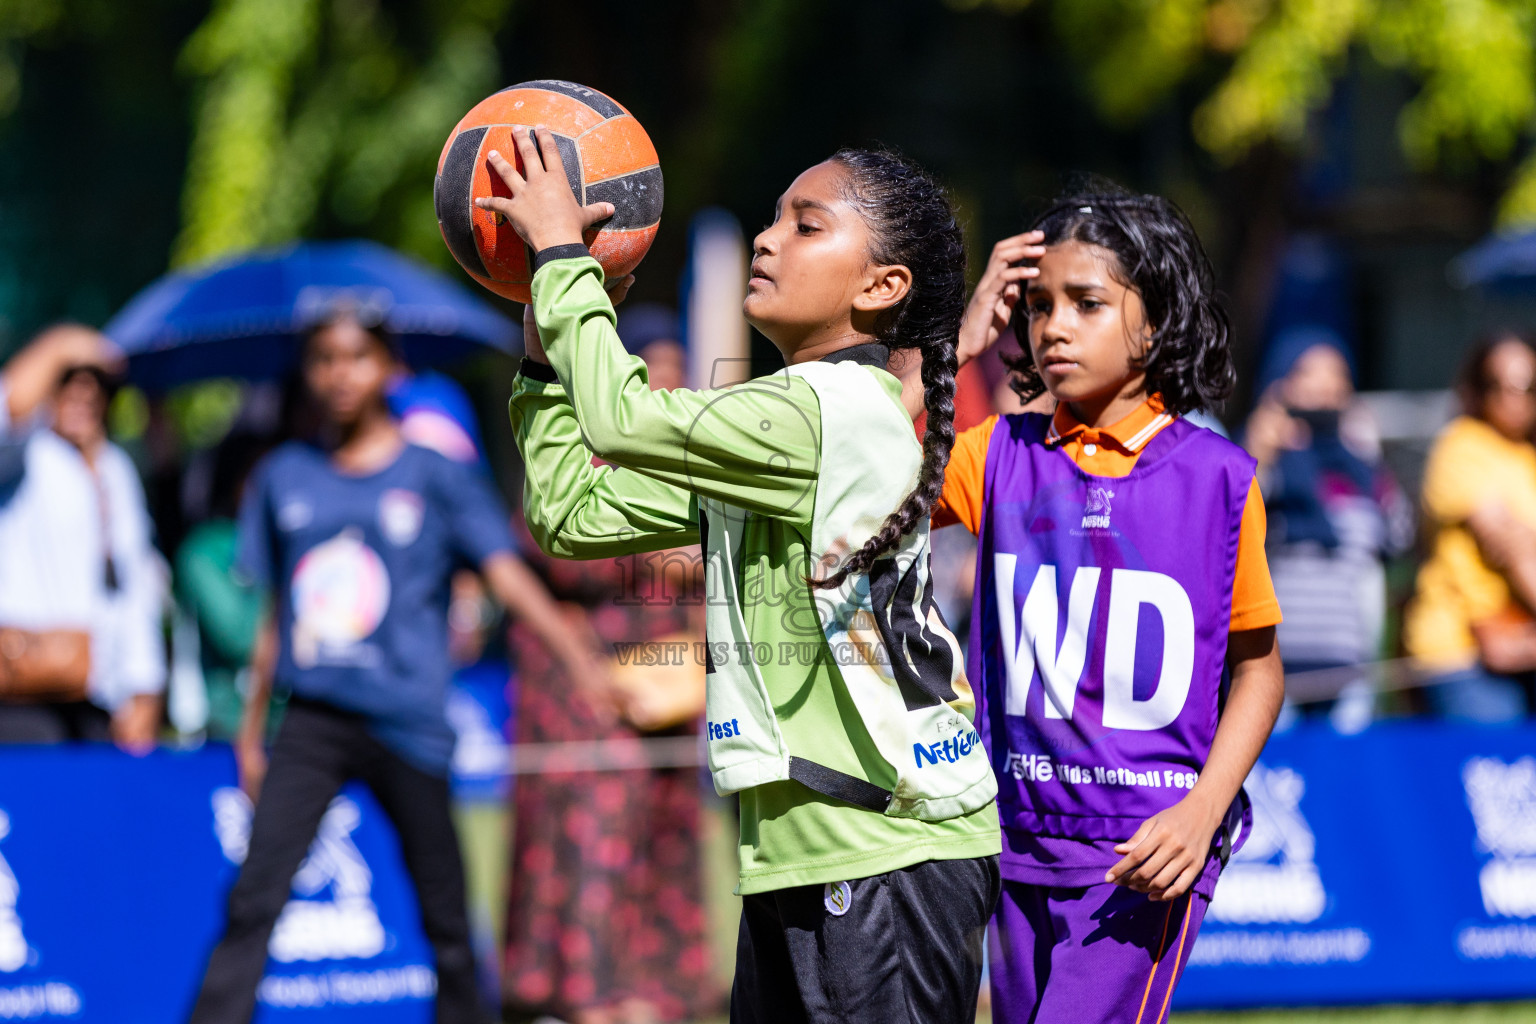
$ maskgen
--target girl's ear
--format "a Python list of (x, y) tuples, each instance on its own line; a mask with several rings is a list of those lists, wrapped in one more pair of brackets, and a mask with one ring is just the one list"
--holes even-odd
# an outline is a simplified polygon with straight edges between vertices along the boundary
[(877, 312), (895, 306), (909, 293), (912, 283), (912, 272), (904, 265), (886, 266), (873, 266), (868, 268), (861, 291), (855, 296), (853, 304), (855, 310), (866, 312)]
[(1144, 357), (1153, 344), (1156, 327), (1139, 293), (1134, 288), (1126, 287), (1125, 300), (1122, 306), (1125, 328), (1128, 338)]

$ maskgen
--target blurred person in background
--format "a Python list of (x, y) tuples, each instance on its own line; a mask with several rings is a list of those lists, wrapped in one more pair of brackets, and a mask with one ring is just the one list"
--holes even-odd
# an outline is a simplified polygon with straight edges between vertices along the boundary
[[(1333, 330), (1318, 327), (1292, 327), (1275, 337), (1260, 369), (1260, 401), (1246, 424), (1245, 445), (1256, 460), (1269, 526), (1266, 546), (1274, 588), (1285, 617), (1276, 630), (1286, 674), (1341, 670), (1327, 685), (1339, 697), (1302, 706), (1326, 712), (1334, 727), (1349, 734), (1367, 726), (1373, 717), (1375, 693), (1370, 680), (1355, 668), (1380, 658), (1387, 599), (1385, 561), (1408, 550), (1413, 540), (1412, 508), (1381, 460), (1379, 440), (1369, 415), (1356, 401), (1350, 349)], [(1295, 711), (1283, 712), (1280, 728)]]
[[(525, 1021), (549, 1014), (576, 1024), (625, 1024), (690, 1020), (719, 1012), (707, 945), (700, 848), (700, 781), (696, 768), (640, 768), (594, 772), (584, 756), (576, 763), (517, 776), (514, 791), (514, 836), (504, 964), (505, 1001), (510, 1021)], [(659, 649), (686, 651), (680, 663), (643, 669), (614, 662), (612, 689), (573, 701), (571, 680), (545, 646), (520, 626), (513, 628), (519, 661), (517, 744), (630, 743), (640, 737), (695, 736), (703, 709), (704, 670), (693, 644), (703, 639), (702, 568), (697, 548), (588, 561), (536, 557), (534, 563), (593, 650), (611, 658), (617, 645), (655, 642)], [(628, 350), (645, 360), (650, 387), (661, 391), (686, 386), (686, 359), (674, 314), (662, 307), (640, 305), (620, 308), (617, 332)]]
[[(324, 812), (350, 778), (366, 782), (395, 826), (434, 956), (437, 980), (435, 1019), (441, 1024), (488, 1021), (477, 987), (467, 919), (463, 865), (450, 811), (449, 764), (454, 738), (446, 717), (448, 601), (450, 575), (462, 563), (477, 566), (496, 598), (532, 627), (579, 681), (592, 680), (603, 669), (573, 640), (543, 588), (515, 555), (505, 513), (481, 473), (405, 440), (386, 403), (386, 387), (398, 368), (397, 352), (388, 339), (341, 306), (308, 337), (302, 373), (319, 413), (318, 440), (285, 443), (257, 466), (242, 502), (235, 564), (275, 605), (255, 643), (246, 709), (234, 744), (242, 786), (256, 801), (248, 852), (229, 898), (226, 929), (209, 962), (192, 1019), (199, 1024), (236, 1024), (250, 1019), (267, 960), (269, 938)], [(264, 743), (268, 696), (275, 686), (291, 693), (269, 760)]]
[[(247, 432), (235, 432), (226, 437), (213, 453), (207, 517), (191, 529), (176, 552), (174, 580), (179, 604), (197, 626), (199, 664), (208, 699), (207, 737), (228, 742), (237, 736), (249, 687), (249, 671), (263, 609), (262, 594), (240, 583), (234, 568), (238, 544), (238, 508), (248, 477), (269, 446), (267, 440)], [(270, 740), (280, 720), (280, 710), (267, 716), (267, 733)], [(280, 705), (286, 695), (275, 693), (274, 700)]]
[[(49, 333), (7, 369), (8, 410), (15, 419), (52, 397), (42, 425), (5, 459), (0, 479), (0, 638), (0, 741), (32, 743), (111, 739), (133, 753), (152, 749), (161, 721), (166, 674), (162, 627), (167, 571), (152, 541), (153, 530), (139, 477), (127, 455), (107, 438), (106, 415), (116, 382), (97, 354), (111, 351), (106, 339), (82, 327), (63, 327)], [(53, 373), (50, 389), (42, 390), (48, 371)]]
[(1536, 668), (1536, 504), (1536, 450), (1531, 439), (1536, 423), (1536, 349), (1530, 336), (1514, 331), (1502, 331), (1483, 337), (1469, 353), (1458, 385), (1464, 412), (1442, 430), (1430, 451), (1423, 480), (1422, 509), (1427, 556), (1418, 573), (1415, 595), (1404, 618), (1404, 645), (1425, 678), (1427, 700), (1434, 712), (1451, 719), (1489, 723), (1516, 722), (1531, 712)]
[(91, 366), (115, 374), (123, 369), (124, 357), (114, 344), (99, 332), (81, 325), (66, 323), (44, 330), (0, 369), (0, 439), (24, 438), (34, 416), (52, 398), (65, 370), (78, 366)]

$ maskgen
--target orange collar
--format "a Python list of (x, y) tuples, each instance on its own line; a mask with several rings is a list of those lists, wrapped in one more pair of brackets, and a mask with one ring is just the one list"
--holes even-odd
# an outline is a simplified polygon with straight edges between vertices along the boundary
[(1120, 420), (1110, 426), (1096, 429), (1088, 427), (1073, 416), (1065, 402), (1058, 404), (1045, 442), (1053, 448), (1072, 438), (1084, 444), (1102, 444), (1108, 441), (1129, 454), (1137, 453), (1165, 426), (1175, 418), (1166, 412), (1161, 398), (1152, 394), (1139, 406)]

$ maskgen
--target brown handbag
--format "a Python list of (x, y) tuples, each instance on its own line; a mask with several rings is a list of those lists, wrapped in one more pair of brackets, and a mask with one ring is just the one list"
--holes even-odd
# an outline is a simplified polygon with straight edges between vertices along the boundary
[(680, 657), (661, 659), (673, 663), (657, 665), (624, 664), (614, 657), (609, 662), (610, 679), (622, 695), (623, 717), (639, 732), (652, 732), (670, 729), (698, 718), (705, 710), (706, 671), (703, 662), (697, 656), (696, 635), (688, 633), (675, 633), (660, 638), (656, 643), (660, 649), (676, 652)]
[(90, 672), (90, 634), (82, 630), (57, 629), (40, 631), (0, 627), (0, 697), (14, 701), (81, 701), (87, 697)]

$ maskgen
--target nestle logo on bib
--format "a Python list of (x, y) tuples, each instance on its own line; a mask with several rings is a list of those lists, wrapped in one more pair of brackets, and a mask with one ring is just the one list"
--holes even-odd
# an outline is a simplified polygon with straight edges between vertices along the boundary
[(917, 767), (922, 768), (926, 759), (927, 764), (936, 764), (941, 760), (952, 764), (969, 754), (980, 744), (979, 734), (973, 729), (946, 740), (926, 745), (916, 742), (913, 747), (914, 756)]
[(1104, 487), (1092, 487), (1088, 490), (1085, 506), (1084, 515), (1080, 524), (1082, 528), (1106, 529), (1110, 527), (1111, 501), (1116, 493)]

